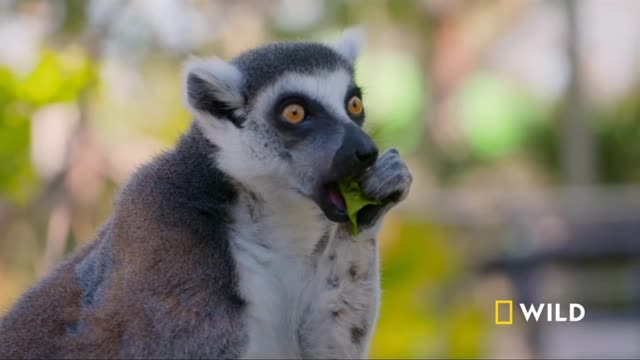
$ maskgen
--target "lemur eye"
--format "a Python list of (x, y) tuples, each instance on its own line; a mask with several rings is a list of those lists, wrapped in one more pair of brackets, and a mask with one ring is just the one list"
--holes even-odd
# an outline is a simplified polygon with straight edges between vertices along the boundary
[(297, 104), (290, 104), (284, 108), (281, 114), (284, 119), (288, 122), (292, 124), (296, 124), (301, 122), (305, 117), (305, 110), (301, 105)]
[(361, 114), (363, 110), (363, 106), (362, 102), (360, 98), (356, 96), (354, 96), (348, 101), (347, 105), (347, 109), (351, 116), (357, 116)]

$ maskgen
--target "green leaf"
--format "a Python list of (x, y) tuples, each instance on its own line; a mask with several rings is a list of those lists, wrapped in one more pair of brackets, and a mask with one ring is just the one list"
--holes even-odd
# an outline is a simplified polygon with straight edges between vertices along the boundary
[(423, 116), (424, 109), (429, 105), (425, 103), (426, 96), (425, 77), (422, 67), (413, 57), (398, 52), (388, 51), (375, 51), (361, 55), (356, 66), (356, 78), (358, 82), (365, 90), (363, 100), (367, 118), (366, 127), (375, 141), (382, 147), (394, 146), (404, 153), (410, 153), (416, 150), (422, 140)]
[(56, 102), (63, 102), (76, 100), (82, 90), (89, 84), (96, 79), (97, 69), (83, 52), (78, 51), (58, 52), (47, 50), (43, 50), (40, 56), (39, 62), (35, 69), (20, 83), (19, 94), (20, 98), (36, 106), (40, 106)]
[(346, 206), (349, 218), (352, 225), (351, 230), (351, 234), (355, 236), (358, 232), (357, 215), (358, 211), (368, 205), (375, 205), (380, 204), (380, 202), (366, 198), (363, 193), (359, 185), (356, 181), (344, 181), (339, 183), (339, 189), (345, 201)]
[(32, 192), (35, 181), (35, 176), (32, 170), (29, 156), (30, 138), (30, 123), (28, 118), (16, 112), (12, 109), (0, 105), (0, 165), (0, 196), (18, 204), (25, 204)]
[(0, 198), (21, 205), (26, 203), (33, 192), (37, 180), (32, 168), (29, 153), (30, 145), (31, 123), (29, 119), (29, 107), (24, 104), (18, 96), (19, 81), (8, 68), (0, 67), (0, 190)]
[(514, 152), (519, 146), (523, 145), (532, 132), (532, 126), (544, 122), (546, 110), (545, 106), (529, 94), (519, 89), (495, 74), (480, 72), (468, 78), (456, 96), (456, 106), (459, 110), (462, 129), (468, 138), (471, 151), (484, 159), (496, 159)]

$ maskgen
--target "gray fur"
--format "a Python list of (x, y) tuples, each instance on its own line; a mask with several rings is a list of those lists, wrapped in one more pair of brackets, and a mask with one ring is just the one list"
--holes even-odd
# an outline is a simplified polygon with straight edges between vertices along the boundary
[(390, 149), (381, 156), (376, 162), (367, 172), (363, 179), (362, 188), (364, 194), (376, 200), (385, 200), (391, 196), (391, 201), (397, 203), (403, 200), (408, 194), (408, 186), (412, 181), (412, 177), (407, 167), (396, 149)]
[[(380, 294), (377, 234), (384, 214), (407, 195), (412, 177), (395, 150), (363, 165), (348, 157), (339, 161), (338, 152), (348, 148), (348, 135), (371, 143), (360, 127), (365, 117), (353, 118), (345, 110), (346, 100), (359, 93), (352, 75), (358, 46), (350, 37), (334, 47), (313, 43), (277, 43), (249, 51), (230, 61), (192, 59), (187, 65), (184, 79), (188, 106), (196, 120), (175, 148), (138, 170), (123, 189), (112, 216), (93, 241), (30, 290), (0, 323), (0, 355), (15, 358), (364, 358), (376, 322)], [(361, 210), (360, 234), (351, 236), (348, 222), (329, 221), (332, 216), (315, 197), (328, 180), (357, 176), (365, 194), (383, 204)], [(313, 117), (295, 127), (283, 123), (279, 115), (281, 97), (293, 92), (308, 106)]]
[(367, 331), (366, 327), (362, 326), (355, 326), (351, 328), (351, 339), (352, 343), (359, 345), (360, 345)]
[(331, 235), (329, 230), (323, 233), (321, 237), (316, 244), (314, 248), (313, 253), (315, 255), (319, 255), (323, 253), (326, 248), (329, 241)]
[(273, 82), (287, 72), (309, 74), (323, 70), (333, 71), (340, 67), (352, 74), (354, 68), (348, 61), (333, 49), (326, 45), (312, 42), (282, 42), (269, 44), (246, 52), (230, 61), (230, 63), (236, 65), (242, 73), (244, 81), (242, 87), (246, 99), (253, 99), (259, 91)]
[(407, 197), (412, 180), (412, 175), (396, 149), (390, 149), (381, 156), (371, 168), (367, 170), (361, 181), (362, 192), (368, 197), (375, 200), (381, 201), (383, 205), (369, 206), (366, 207), (358, 213), (358, 223), (362, 224), (362, 228), (368, 228), (377, 223), (380, 218), (391, 208), (403, 200)]
[(247, 341), (242, 318), (245, 301), (238, 293), (236, 269), (229, 250), (228, 226), (230, 222), (229, 210), (237, 196), (228, 178), (211, 164), (211, 157), (217, 149), (203, 137), (195, 124), (173, 150), (159, 157), (138, 171), (124, 188), (116, 204), (114, 214), (92, 242), (30, 289), (0, 323), (0, 355), (11, 358), (239, 358)]
[(338, 288), (340, 284), (340, 279), (339, 277), (334, 275), (335, 276), (330, 276), (327, 280), (327, 284), (329, 289), (331, 289)]
[[(79, 285), (82, 290), (82, 302), (83, 306), (90, 307), (96, 298), (100, 298), (100, 291), (105, 280), (109, 275), (109, 271), (113, 266), (111, 259), (111, 255), (109, 254), (105, 244), (109, 241), (104, 241), (81, 262), (75, 267), (75, 271)], [(109, 236), (107, 232), (103, 236)]]

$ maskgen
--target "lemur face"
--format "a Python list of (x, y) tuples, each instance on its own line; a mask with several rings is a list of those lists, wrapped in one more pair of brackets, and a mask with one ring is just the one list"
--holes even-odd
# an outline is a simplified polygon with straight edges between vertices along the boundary
[(337, 181), (346, 178), (356, 178), (375, 162), (379, 150), (361, 128), (365, 118), (365, 110), (362, 101), (362, 94), (353, 77), (353, 64), (357, 56), (361, 35), (357, 30), (346, 32), (340, 40), (332, 46), (315, 43), (277, 43), (258, 48), (245, 53), (227, 63), (217, 59), (193, 59), (187, 63), (185, 73), (187, 103), (208, 139), (219, 148), (218, 165), (231, 176), (242, 182), (250, 184), (268, 183), (288, 189), (292, 189), (315, 202), (330, 220), (340, 222), (348, 221), (344, 200), (337, 189)]

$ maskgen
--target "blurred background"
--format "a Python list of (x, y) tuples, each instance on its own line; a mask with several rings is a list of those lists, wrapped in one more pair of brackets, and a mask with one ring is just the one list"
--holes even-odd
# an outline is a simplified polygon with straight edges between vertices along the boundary
[[(381, 236), (383, 303), (370, 354), (373, 358), (586, 357), (640, 358), (640, 5), (640, 1), (606, 0), (556, 1), (365, 0), (199, 1), (157, 0), (0, 0), (0, 314), (4, 313), (26, 288), (89, 239), (110, 214), (115, 194), (135, 168), (174, 143), (191, 121), (182, 103), (180, 64), (190, 54), (231, 57), (249, 48), (274, 40), (311, 39), (324, 41), (336, 38), (343, 28), (360, 23), (368, 28), (369, 43), (357, 65), (358, 80), (365, 90), (368, 129), (382, 148), (398, 147), (415, 175), (409, 199), (388, 216)], [(501, 299), (532, 303), (579, 303), (587, 309), (585, 319), (577, 323), (527, 323), (516, 313), (513, 326), (495, 325), (494, 301)]]

